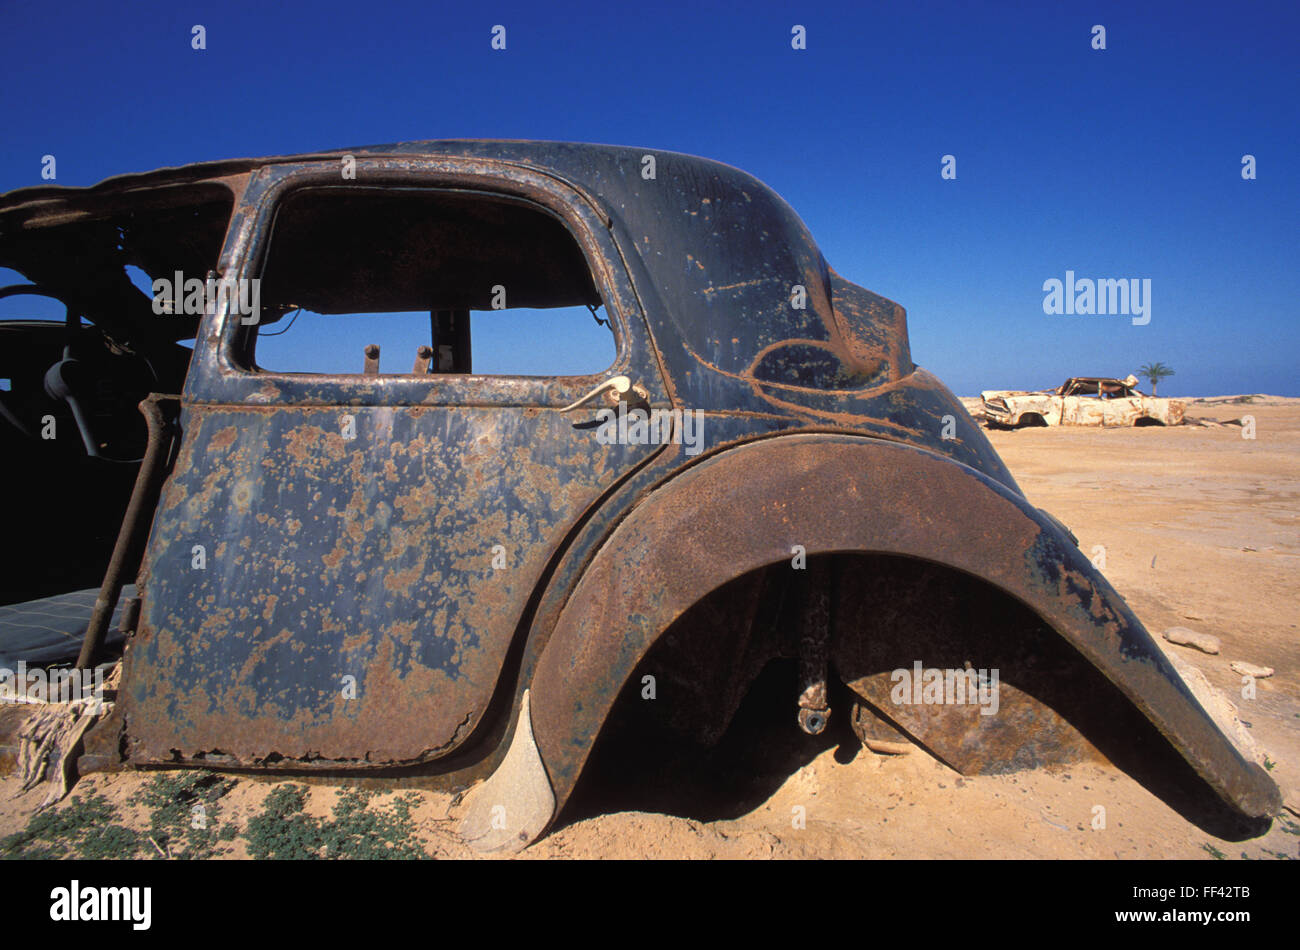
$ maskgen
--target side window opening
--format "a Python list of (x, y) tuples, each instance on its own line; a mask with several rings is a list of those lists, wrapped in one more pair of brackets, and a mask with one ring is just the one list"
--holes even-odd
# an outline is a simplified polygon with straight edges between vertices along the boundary
[[(26, 532), (0, 567), (0, 605), (40, 601), (27, 616), (49, 623), (50, 610), (68, 621), (64, 634), (85, 628), (130, 506), (139, 462), (148, 444), (146, 424), (137, 405), (150, 393), (180, 393), (187, 376), (200, 313), (157, 313), (151, 277), (202, 277), (218, 264), (234, 200), (229, 186), (218, 182), (185, 182), (141, 189), (87, 189), (31, 211), (4, 232), (0, 265), (0, 323), (0, 458), (4, 458), (10, 494), (26, 510), (39, 513), (40, 530)], [(141, 545), (136, 543), (119, 567), (123, 579), (134, 577)], [(52, 656), (75, 658), (79, 639), (59, 637)], [(147, 528), (153, 502), (134, 510)]]
[(1125, 398), (1140, 394), (1136, 389), (1127, 385), (1123, 381), (1106, 379), (1088, 379), (1084, 380), (1072, 380), (1063, 385), (1061, 395), (1072, 396), (1092, 397), (1101, 399), (1116, 398)]
[(583, 253), (565, 226), (550, 214), (524, 201), (462, 191), (377, 190), (349, 188), (308, 188), (287, 196), (276, 211), (261, 281), (259, 317), (251, 341), (250, 368), (268, 372), (343, 375), (461, 374), (527, 376), (574, 376), (601, 373), (615, 361), (617, 348), (613, 330)]

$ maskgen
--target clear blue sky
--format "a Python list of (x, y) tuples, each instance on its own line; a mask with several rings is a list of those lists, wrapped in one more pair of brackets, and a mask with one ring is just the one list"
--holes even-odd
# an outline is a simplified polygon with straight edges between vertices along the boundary
[[(1039, 388), (1073, 375), (1122, 375), (1153, 359), (1175, 367), (1161, 395), (1267, 392), (1298, 395), (1300, 232), (1300, 5), (1293, 3), (706, 3), (264, 3), (1, 4), (0, 9), (1, 191), (40, 183), (41, 155), (56, 155), (59, 184), (88, 185), (110, 175), (215, 158), (277, 154), (424, 138), (499, 137), (606, 142), (695, 153), (746, 169), (776, 189), (801, 214), (829, 262), (845, 276), (903, 304), (909, 312), (913, 355), (962, 395), (993, 387)], [(1042, 284), (1070, 269), (1080, 276), (1152, 280), (1151, 323), (1134, 327), (1127, 316), (1045, 316)], [(207, 27), (207, 50), (190, 49), (191, 25)], [(1242, 181), (1241, 156), (1256, 155), (1258, 179)], [(505, 52), (489, 49), (494, 24), (508, 28)], [(791, 50), (792, 25), (807, 27), (807, 50)], [(956, 156), (956, 181), (939, 177), (944, 154)], [(1107, 50), (1091, 49), (1092, 25), (1105, 25)]]

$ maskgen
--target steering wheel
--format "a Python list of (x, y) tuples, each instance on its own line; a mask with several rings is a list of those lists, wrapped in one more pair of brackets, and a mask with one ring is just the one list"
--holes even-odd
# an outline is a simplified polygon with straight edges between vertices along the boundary
[[(90, 374), (83, 363), (75, 357), (76, 345), (81, 335), (80, 312), (69, 302), (50, 289), (33, 284), (22, 284), (0, 288), (0, 299), (24, 295), (45, 297), (62, 303), (65, 311), (65, 337), (62, 358), (49, 367), (43, 377), (43, 387), (46, 397), (55, 403), (62, 402), (69, 408), (88, 456), (109, 461), (136, 462), (140, 459), (113, 459), (101, 454), (83, 398), (91, 383)], [(25, 425), (16, 413), (13, 394), (0, 391), (0, 417), (29, 438), (37, 440), (38, 436)]]

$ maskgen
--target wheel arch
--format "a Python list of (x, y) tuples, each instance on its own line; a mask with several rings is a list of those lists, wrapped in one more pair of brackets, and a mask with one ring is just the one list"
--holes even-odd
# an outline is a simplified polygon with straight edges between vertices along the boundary
[(784, 436), (727, 450), (679, 473), (644, 499), (605, 540), (576, 586), (538, 660), (531, 682), (533, 730), (560, 811), (575, 785), (600, 730), (622, 688), (653, 644), (694, 604), (720, 586), (747, 573), (793, 557), (796, 544), (809, 556), (847, 552), (882, 553), (926, 560), (978, 577), (1029, 607), (1111, 681), (1228, 804), (1248, 815), (1274, 814), (1279, 804), (1278, 791), (1261, 767), (1246, 760), (1216, 726), (1126, 604), (1053, 519), (1019, 495), (970, 468), (923, 449), (880, 440), (844, 435), (807, 434)]

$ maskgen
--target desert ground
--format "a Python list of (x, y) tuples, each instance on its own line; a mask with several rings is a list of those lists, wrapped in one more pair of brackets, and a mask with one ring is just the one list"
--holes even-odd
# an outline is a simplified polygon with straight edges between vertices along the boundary
[[(961, 776), (923, 752), (884, 757), (859, 748), (846, 729), (804, 738), (783, 714), (778, 737), (729, 736), (708, 766), (684, 772), (658, 767), (636, 775), (606, 766), (585, 782), (555, 828), (521, 858), (1291, 858), (1300, 856), (1300, 513), (1300, 400), (1258, 396), (1189, 401), (1187, 417), (1226, 423), (1169, 428), (993, 430), (988, 434), (1031, 501), (1069, 525), (1090, 557), (1104, 549), (1106, 575), (1169, 654), (1196, 669), (1234, 705), (1246, 735), (1290, 807), (1270, 823), (1249, 825), (1211, 816), (1104, 763), (999, 776)], [(418, 789), (346, 788), (226, 776), (127, 773), (84, 778), (61, 804), (34, 818), (43, 790), (21, 793), (13, 775), (0, 779), (0, 857), (35, 856), (207, 857), (368, 855), (474, 857), (454, 836), (456, 804), (451, 794)], [(1217, 656), (1164, 641), (1159, 634), (1174, 625), (1213, 635), (1223, 644)], [(1275, 669), (1244, 699), (1234, 660)], [(1254, 419), (1254, 438), (1238, 423), (1246, 414)]]

